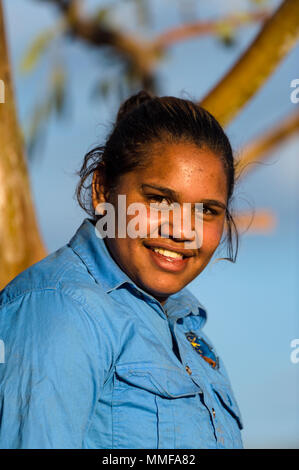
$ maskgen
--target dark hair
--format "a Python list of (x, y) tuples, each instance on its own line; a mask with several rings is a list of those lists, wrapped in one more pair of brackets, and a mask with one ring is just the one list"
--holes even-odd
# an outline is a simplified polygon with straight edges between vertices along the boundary
[[(83, 165), (78, 173), (80, 179), (76, 192), (77, 199), (81, 207), (96, 220), (97, 217), (93, 208), (91, 195), (92, 185), (90, 178), (96, 170), (100, 170), (104, 181), (104, 187), (110, 191), (116, 186), (120, 176), (140, 166), (146, 166), (149, 157), (148, 150), (150, 145), (161, 141), (172, 143), (182, 141), (195, 144), (198, 148), (207, 148), (219, 156), (223, 164), (227, 179), (228, 194), (227, 199), (226, 218), (227, 234), (223, 241), (227, 240), (228, 258), (220, 258), (235, 262), (238, 250), (238, 231), (229, 207), (235, 184), (235, 168), (233, 154), (229, 140), (217, 120), (206, 110), (190, 100), (167, 96), (160, 97), (154, 96), (143, 90), (128, 99), (120, 106), (114, 126), (104, 146), (97, 146), (85, 155)], [(233, 256), (233, 232), (236, 239), (236, 251)]]

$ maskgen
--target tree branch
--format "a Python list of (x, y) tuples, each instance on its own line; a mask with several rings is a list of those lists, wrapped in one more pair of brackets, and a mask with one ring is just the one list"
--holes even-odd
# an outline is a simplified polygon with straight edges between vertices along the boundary
[(251, 98), (262, 86), (271, 75), (280, 62), (287, 54), (295, 44), (299, 34), (298, 0), (285, 0), (279, 8), (274, 14), (265, 24), (260, 33), (240, 59), (226, 75), (208, 94), (201, 102), (200, 104), (207, 109), (220, 121), (222, 125), (227, 125)]
[(117, 31), (112, 28), (109, 28), (100, 23), (97, 19), (90, 17), (84, 17), (81, 10), (81, 0), (45, 0), (56, 5), (64, 16), (67, 26), (68, 33), (75, 37), (95, 46), (109, 46), (113, 48), (115, 53), (119, 55), (121, 59), (125, 61), (134, 73), (140, 77), (141, 81), (145, 88), (149, 88), (151, 83), (154, 81), (153, 74), (154, 66), (160, 55), (159, 49), (152, 42), (126, 32)]
[(237, 177), (243, 177), (249, 171), (257, 167), (251, 164), (258, 164), (263, 159), (271, 157), (271, 151), (279, 144), (286, 140), (286, 139), (299, 132), (299, 112), (297, 111), (287, 118), (281, 123), (257, 139), (252, 143), (248, 144), (242, 151), (239, 159), (236, 164), (236, 173)]
[(141, 80), (144, 87), (148, 89), (154, 81), (154, 71), (163, 51), (169, 46), (174, 43), (196, 35), (219, 33), (224, 24), (234, 27), (237, 27), (249, 22), (256, 21), (263, 21), (269, 14), (265, 11), (248, 14), (236, 14), (213, 22), (188, 24), (163, 33), (153, 40), (145, 40), (145, 39), (127, 32), (117, 31), (100, 24), (97, 20), (91, 17), (85, 18), (80, 8), (81, 4), (80, 0), (45, 0), (56, 5), (60, 10), (67, 22), (69, 33), (76, 37), (93, 45), (98, 46), (111, 46), (121, 59), (125, 60), (129, 66)]
[(192, 37), (210, 34), (218, 34), (221, 30), (223, 26), (228, 26), (232, 28), (236, 28), (253, 22), (265, 21), (269, 16), (269, 10), (264, 10), (251, 13), (241, 13), (227, 16), (218, 20), (205, 22), (199, 21), (182, 25), (176, 28), (171, 29), (161, 34), (154, 39), (153, 42), (158, 47), (164, 48), (181, 41), (186, 40)]

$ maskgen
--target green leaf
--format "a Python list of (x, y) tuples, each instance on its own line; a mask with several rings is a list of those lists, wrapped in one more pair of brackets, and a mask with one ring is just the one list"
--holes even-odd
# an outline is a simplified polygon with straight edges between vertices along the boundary
[(29, 158), (32, 159), (46, 138), (48, 126), (47, 125), (51, 116), (55, 113), (60, 116), (65, 110), (66, 98), (66, 73), (64, 67), (60, 64), (56, 64), (53, 68), (50, 78), (49, 88), (43, 99), (38, 102), (35, 106), (30, 120), (26, 139)]
[(101, 8), (95, 11), (94, 18), (100, 23), (104, 23), (109, 21), (110, 8)]
[(268, 3), (268, 0), (251, 0), (251, 4), (252, 3), (256, 5), (262, 6)]
[(99, 91), (101, 95), (105, 98), (107, 97), (109, 92), (111, 88), (111, 82), (112, 81), (104, 80), (100, 83), (99, 87)]
[(230, 46), (234, 44), (235, 42), (235, 37), (234, 30), (232, 26), (229, 22), (223, 21), (218, 24), (216, 33), (221, 42), (226, 46)]
[(61, 65), (56, 65), (53, 69), (51, 78), (52, 92), (52, 97), (55, 110), (58, 114), (62, 114), (64, 110), (66, 99), (66, 73), (64, 69)]
[(51, 42), (57, 34), (57, 29), (51, 29), (37, 36), (29, 48), (24, 57), (21, 63), (20, 68), (21, 72), (24, 74), (31, 72)]
[(92, 90), (91, 94), (91, 98), (94, 99), (107, 99), (109, 95), (110, 94), (114, 91), (115, 85), (115, 77), (112, 76), (108, 78), (98, 81)]
[(53, 101), (50, 94), (48, 95), (43, 102), (35, 106), (32, 116), (29, 123), (29, 128), (26, 139), (27, 143), (27, 151), (29, 160), (32, 160), (35, 153), (39, 146), (45, 138), (47, 129), (46, 124), (48, 120), (52, 110), (53, 106)]

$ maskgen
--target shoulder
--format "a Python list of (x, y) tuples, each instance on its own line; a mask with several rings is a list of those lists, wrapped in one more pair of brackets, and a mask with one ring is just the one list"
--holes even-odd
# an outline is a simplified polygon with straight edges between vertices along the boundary
[(91, 280), (89, 275), (85, 266), (67, 244), (56, 251), (50, 254), (40, 261), (26, 269), (13, 279), (0, 293), (0, 307), (14, 301), (30, 292), (47, 291), (54, 291), (58, 289), (61, 284), (65, 284), (67, 280), (72, 283), (83, 278)]
[(13, 279), (0, 293), (0, 311), (4, 309), (15, 309), (17, 305), (23, 306), (30, 303), (30, 307), (34, 308), (34, 302), (38, 302), (39, 308), (53, 305), (58, 308), (64, 304), (76, 306), (81, 309), (93, 310), (93, 299), (96, 297), (98, 301), (97, 304), (103, 306), (110, 301), (104, 289), (94, 278), (88, 270), (86, 265), (81, 259), (72, 249), (69, 245), (65, 245), (35, 264), (26, 269)]
[(86, 266), (67, 244), (61, 248), (21, 273), (0, 292), (0, 324), (1, 338), (11, 343), (14, 335), (22, 343), (32, 344), (33, 350), (39, 342), (46, 344), (51, 341), (50, 349), (55, 347), (64, 349), (77, 342), (77, 351), (81, 344), (83, 348), (99, 347), (117, 352), (117, 343), (124, 331), (130, 324), (125, 315), (119, 318), (119, 314), (111, 298), (89, 272)]

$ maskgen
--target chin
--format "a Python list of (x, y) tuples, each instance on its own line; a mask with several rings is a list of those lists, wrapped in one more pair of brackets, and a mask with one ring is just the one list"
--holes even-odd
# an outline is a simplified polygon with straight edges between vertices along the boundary
[(161, 282), (149, 285), (148, 284), (144, 284), (143, 289), (147, 291), (148, 293), (154, 297), (165, 298), (179, 291), (184, 287), (185, 287), (185, 284), (181, 283), (182, 284), (176, 284), (167, 282), (167, 283), (165, 283)]

